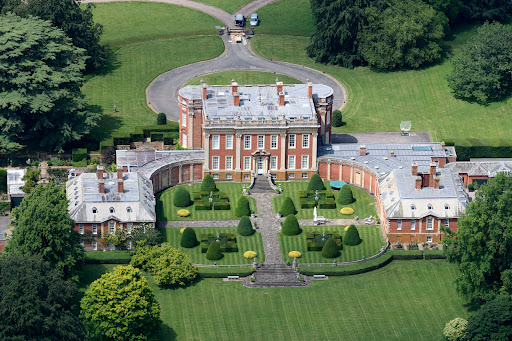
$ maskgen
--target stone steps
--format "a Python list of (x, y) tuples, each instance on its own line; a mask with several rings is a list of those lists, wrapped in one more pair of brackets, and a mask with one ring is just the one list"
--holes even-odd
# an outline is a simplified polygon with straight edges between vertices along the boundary
[(260, 176), (256, 178), (253, 188), (251, 189), (251, 193), (261, 193), (274, 192), (274, 191), (270, 186), (267, 179), (263, 176)]
[(301, 281), (299, 278), (300, 274), (296, 271), (291, 268), (287, 267), (270, 267), (268, 268), (263, 268), (257, 269), (255, 273), (251, 276), (256, 280), (253, 281), (247, 280), (244, 284), (249, 287), (301, 287), (309, 285), (308, 281)]

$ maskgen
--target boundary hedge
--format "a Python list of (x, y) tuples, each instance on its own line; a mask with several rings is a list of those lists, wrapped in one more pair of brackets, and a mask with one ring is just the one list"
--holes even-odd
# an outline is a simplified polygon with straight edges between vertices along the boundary
[(468, 161), (472, 158), (512, 158), (512, 146), (455, 146), (458, 161)]
[(254, 271), (253, 267), (230, 268), (203, 268), (199, 267), (198, 269), (200, 278), (224, 278), (228, 276), (235, 276), (237, 275), (241, 277), (245, 277), (251, 275)]
[(151, 137), (152, 141), (163, 141), (165, 145), (173, 145), (173, 140), (179, 138), (178, 124), (175, 122), (170, 122), (166, 125), (159, 125), (137, 126), (132, 133), (113, 133), (110, 138), (108, 138), (100, 143), (100, 150), (110, 146), (114, 147), (118, 145), (127, 145), (133, 142), (143, 142), (145, 138)]

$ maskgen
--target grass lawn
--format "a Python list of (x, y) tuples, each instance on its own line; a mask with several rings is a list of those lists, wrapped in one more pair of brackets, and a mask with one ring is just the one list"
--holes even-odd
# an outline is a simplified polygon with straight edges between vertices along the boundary
[[(246, 4), (252, 1), (253, 0), (195, 0), (195, 1), (207, 4), (221, 9), (229, 13), (234, 13), (240, 8)], [(233, 26), (234, 24), (234, 16), (233, 18)]]
[(225, 71), (222, 72), (196, 77), (187, 82), (185, 85), (199, 85), (201, 79), (208, 84), (231, 84), (231, 80), (235, 79), (239, 85), (254, 84), (275, 84), (276, 77), (285, 84), (300, 84), (301, 82), (291, 77), (287, 76), (268, 72), (252, 71)]
[[(348, 100), (343, 112), (343, 120), (347, 125), (332, 129), (337, 132), (350, 132), (399, 131), (400, 120), (412, 120), (412, 131), (429, 131), (434, 141), (451, 141), (461, 145), (512, 145), (512, 135), (508, 134), (512, 127), (512, 97), (502, 102), (492, 103), (486, 106), (457, 99), (452, 95), (445, 78), (451, 69), (450, 55), (458, 52), (457, 48), (466, 41), (472, 38), (476, 31), (474, 25), (464, 25), (455, 30), (443, 44), (447, 48), (445, 58), (438, 64), (417, 70), (386, 72), (377, 72), (367, 67), (347, 69), (338, 66), (319, 64), (307, 56), (305, 49), (309, 42), (309, 37), (299, 37), (286, 32), (286, 28), (281, 33), (277, 30), (251, 39), (251, 46), (256, 53), (264, 58), (285, 61), (304, 65), (328, 73), (344, 85), (348, 93)], [(301, 10), (279, 13), (295, 23), (309, 22), (311, 15), (305, 8)], [(259, 12), (263, 13), (272, 6), (295, 6), (297, 0), (282, 0), (262, 8)], [(314, 32), (313, 26), (308, 34), (303, 34), (308, 36)]]
[[(201, 238), (201, 234), (206, 234), (210, 233), (214, 234), (219, 233), (235, 233), (237, 245), (239, 252), (226, 252), (221, 260), (217, 261), (217, 264), (221, 265), (234, 264), (252, 264), (253, 259), (247, 259), (243, 257), (244, 252), (249, 251), (255, 251), (258, 255), (258, 262), (262, 263), (265, 259), (261, 235), (258, 231), (251, 236), (241, 236), (236, 233), (236, 227), (223, 227), (219, 228), (205, 227), (201, 227), (197, 228), (193, 228), (199, 241)], [(173, 246), (190, 255), (194, 264), (213, 264), (214, 262), (207, 259), (204, 253), (201, 253), (201, 249), (199, 245), (193, 248), (182, 248), (180, 245), (181, 236), (180, 232), (180, 228), (167, 228), (163, 231), (166, 241), (168, 242)]]
[(85, 259), (88, 260), (95, 260), (126, 259), (131, 259), (131, 255), (130, 251), (91, 251), (89, 252), (85, 252)]
[[(345, 226), (301, 226), (303, 231), (300, 235), (294, 236), (289, 236), (279, 233), (279, 240), (283, 261), (293, 261), (293, 258), (288, 257), (289, 251), (298, 251), (302, 253), (302, 257), (296, 260), (300, 263), (332, 263), (334, 259), (328, 259), (321, 256), (321, 251), (307, 251), (306, 234), (307, 231), (334, 231), (338, 233), (342, 236), (342, 241), (345, 234), (344, 230)], [(381, 247), (385, 244), (382, 239), (379, 226), (370, 225), (364, 225), (362, 226), (357, 226), (360, 236), (363, 242), (356, 246), (350, 246), (344, 245), (339, 257), (335, 258), (337, 262), (345, 262), (361, 260), (363, 256), (368, 257), (372, 256), (378, 253)]]
[[(231, 210), (196, 211), (193, 205), (187, 208), (191, 213), (189, 217), (182, 218), (177, 216), (177, 211), (181, 208), (178, 208), (173, 205), (174, 197), (174, 193), (179, 186), (172, 187), (158, 194), (156, 198), (157, 203), (156, 207), (157, 221), (188, 220), (239, 220), (234, 214), (237, 201), (242, 195), (243, 183), (217, 183), (217, 188), (228, 195), (230, 202)], [(196, 191), (200, 191), (201, 183), (196, 183), (189, 185), (184, 185), (191, 194)], [(254, 198), (248, 197), (252, 212), (256, 212), (256, 204)]]
[[(156, 298), (160, 304), (162, 324), (160, 332), (160, 340), (341, 340), (443, 340), (442, 331), (446, 322), (456, 317), (469, 317), (463, 301), (456, 293), (454, 284), (457, 268), (443, 260), (442, 261), (394, 261), (383, 268), (364, 274), (342, 277), (331, 277), (326, 281), (314, 281), (311, 286), (304, 288), (247, 289), (238, 282), (227, 283), (219, 279), (205, 279), (185, 288), (171, 290), (158, 288), (150, 276), (147, 276)], [(86, 276), (81, 278), (82, 289), (103, 273), (112, 269), (111, 265), (90, 265), (85, 267)]]
[[(337, 204), (337, 209), (317, 209), (317, 215), (332, 219), (352, 219), (355, 215), (362, 219), (370, 216), (376, 216), (374, 200), (365, 190), (352, 186), (351, 186), (355, 202), (349, 205), (341, 205)], [(314, 209), (300, 209), (299, 191), (307, 189), (308, 182), (294, 182), (288, 182), (276, 183), (282, 185), (283, 193), (280, 195), (273, 198), (273, 206), (274, 212), (278, 212), (282, 203), (287, 196), (291, 197), (298, 212), (296, 216), (299, 219), (313, 219), (313, 213)], [(354, 209), (354, 214), (350, 215), (342, 215), (339, 210), (343, 207), (350, 207)], [(327, 189), (330, 189), (328, 180), (324, 182)], [(337, 199), (338, 191), (333, 191), (336, 199)]]
[(315, 30), (315, 25), (311, 13), (310, 4), (310, 0), (279, 0), (259, 9), (257, 12), (261, 21), (259, 26), (255, 28), (255, 34), (272, 34), (285, 35), (304, 36), (309, 37)]

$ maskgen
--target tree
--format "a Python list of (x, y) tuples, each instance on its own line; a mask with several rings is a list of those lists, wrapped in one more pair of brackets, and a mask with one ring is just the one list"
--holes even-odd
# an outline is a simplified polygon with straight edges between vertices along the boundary
[(282, 216), (295, 215), (297, 212), (293, 201), (292, 198), (288, 197), (286, 197), (281, 205), (279, 212)]
[(215, 240), (211, 242), (211, 243), (207, 250), (206, 254), (206, 258), (209, 260), (213, 260), (214, 261), (219, 260), (223, 258), (223, 254), (220, 248), (220, 243)]
[(129, 265), (115, 267), (112, 272), (104, 274), (98, 280), (94, 281), (86, 291), (80, 303), (81, 307), (80, 316), (85, 326), (88, 338), (96, 340), (146, 340), (157, 332), (160, 322), (160, 308), (158, 303), (155, 299), (146, 279), (139, 270)]
[(466, 337), (467, 340), (477, 341), (498, 340), (502, 340), (504, 341), (512, 339), (512, 302), (509, 297), (501, 296), (487, 303), (482, 307), (473, 315), (469, 318), (467, 326)]
[(33, 170), (29, 166), (28, 168), (27, 166), (25, 175), (21, 179), (27, 182), (22, 186), (20, 188), (24, 193), (29, 194), (32, 189), (34, 188), (37, 183), (39, 179), (40, 170), (39, 169)]
[(453, 69), (447, 77), (449, 87), (452, 89), (455, 96), (462, 99), (484, 103), (491, 101), (498, 100), (510, 94), (512, 86), (511, 71), (512, 73), (512, 27), (509, 25), (503, 25), (499, 23), (486, 23), (478, 29), (477, 36), (471, 41), (462, 47), (460, 53), (453, 58)]
[(60, 28), (71, 40), (74, 46), (84, 49), (88, 57), (86, 63), (88, 71), (98, 68), (105, 62), (107, 55), (106, 48), (100, 44), (100, 40), (103, 29), (100, 24), (94, 23), (92, 11), (93, 5), (89, 4), (85, 6), (81, 6), (79, 1), (71, 0), (10, 0), (4, 8), (3, 12), (11, 11), (22, 17), (34, 16), (44, 20), (48, 20), (56, 27)]
[(467, 20), (472, 21), (481, 21), (488, 20), (492, 21), (495, 20), (499, 21), (503, 21), (509, 18), (512, 11), (512, 6), (509, 0), (462, 0), (461, 11), (461, 16)]
[(5, 169), (1, 169), (0, 167), (0, 192), (7, 192), (7, 172)]
[(187, 227), (183, 232), (180, 243), (181, 247), (190, 248), (192, 248), (198, 245), (198, 241), (194, 229)]
[(128, 238), (128, 234), (127, 233), (124, 229), (120, 228), (116, 228), (114, 232), (115, 233), (106, 233), (102, 236), (101, 241), (103, 245), (110, 245), (110, 244), (114, 245), (116, 249), (126, 249), (126, 242)]
[(250, 216), (251, 212), (249, 203), (248, 199), (244, 196), (243, 196), (238, 200), (236, 209), (235, 210), (235, 215), (240, 218), (244, 216)]
[(342, 118), (342, 114), (340, 110), (334, 110), (332, 113), (332, 126), (337, 127), (341, 127), (343, 124)]
[(156, 229), (152, 223), (143, 223), (132, 227), (131, 238), (132, 242), (136, 245), (144, 241), (144, 245), (149, 245), (151, 246), (159, 244), (162, 242), (162, 236), (160, 232)]
[(308, 184), (307, 190), (314, 190), (312, 191), (319, 190), (324, 190), (326, 189), (324, 185), (323, 181), (320, 176), (321, 175), (314, 173), (311, 177)]
[(462, 318), (458, 317), (448, 322), (444, 328), (443, 333), (447, 341), (462, 341), (466, 340), (467, 329), (468, 321)]
[(159, 113), (157, 116), (157, 125), (166, 125), (167, 123), (167, 118), (165, 114), (166, 113)]
[(102, 159), (103, 164), (110, 165), (108, 164), (112, 164), (116, 162), (116, 150), (114, 147), (110, 146), (106, 147), (104, 147), (101, 149)]
[(389, 7), (382, 11), (376, 7), (371, 7), (366, 10), (367, 14), (368, 25), (363, 29), (360, 45), (360, 50), (362, 58), (367, 61), (369, 65), (381, 69), (410, 68), (417, 68), (422, 65), (434, 62), (441, 57), (441, 51), (440, 42), (444, 35), (443, 25), (434, 9), (420, 0), (391, 0)]
[(24, 198), (19, 206), (12, 210), (11, 214), (13, 229), (12, 237), (4, 250), (5, 254), (16, 253), (27, 255), (37, 255), (49, 263), (52, 268), (62, 271), (65, 277), (73, 276), (81, 266), (84, 255), (83, 249), (79, 243), (79, 233), (73, 230), (74, 221), (69, 218), (67, 209), (68, 203), (63, 188), (58, 188), (52, 182), (45, 186), (39, 184)]
[(343, 185), (339, 191), (337, 202), (341, 205), (348, 205), (354, 202), (355, 200), (350, 186), (348, 185)]
[(324, 258), (335, 258), (339, 256), (339, 252), (338, 247), (336, 241), (332, 238), (331, 238), (327, 240), (322, 249), (321, 253)]
[(433, 7), (437, 11), (445, 15), (447, 19), (451, 22), (455, 21), (455, 20), (459, 14), (462, 4), (461, 0), (426, 0), (425, 2)]
[(0, 340), (53, 340), (57, 341), (64, 340), (83, 340), (83, 327), (80, 321), (72, 312), (74, 308), (73, 304), (77, 291), (75, 283), (63, 279), (60, 272), (52, 268), (38, 256), (24, 256), (16, 254), (0, 257), (0, 311)]
[(343, 241), (344, 244), (351, 246), (359, 245), (362, 241), (362, 240), (359, 235), (357, 228), (355, 225), (350, 225), (345, 234)]
[(210, 174), (206, 174), (203, 179), (201, 186), (201, 191), (208, 192), (213, 192), (218, 191), (215, 182), (213, 178)]
[(44, 21), (34, 18), (22, 18), (9, 14), (0, 17), (0, 86), (1, 90), (0, 95), (0, 152), (5, 153), (11, 150), (4, 143), (19, 148), (21, 136), (39, 144), (43, 148), (62, 150), (65, 144), (79, 139), (89, 132), (91, 128), (97, 125), (100, 114), (89, 112), (86, 107), (86, 102), (80, 88), (84, 81), (83, 73), (85, 58), (83, 49), (74, 47), (62, 31), (51, 26), (50, 22)]
[(285, 219), (282, 229), (282, 233), (285, 235), (291, 236), (300, 234), (302, 232), (299, 225), (298, 221), (295, 215), (289, 214)]
[(446, 235), (443, 242), (448, 244), (445, 251), (450, 262), (457, 264), (460, 272), (456, 282), (457, 291), (465, 298), (472, 299), (492, 300), (504, 286), (504, 277), (512, 267), (512, 238), (508, 238), (512, 233), (512, 177), (506, 176), (502, 173), (498, 174), (491, 182), (481, 186), (474, 201), (467, 205), (465, 215), (460, 218), (457, 223), (457, 233), (445, 228)]
[(249, 217), (247, 216), (242, 216), (238, 224), (237, 230), (238, 234), (242, 235), (243, 236), (251, 236), (255, 231), (253, 228), (252, 223)]
[(178, 187), (175, 192), (174, 196), (174, 200), (173, 202), (175, 207), (187, 207), (191, 205), (192, 203), (190, 196), (190, 195), (187, 189), (183, 187)]

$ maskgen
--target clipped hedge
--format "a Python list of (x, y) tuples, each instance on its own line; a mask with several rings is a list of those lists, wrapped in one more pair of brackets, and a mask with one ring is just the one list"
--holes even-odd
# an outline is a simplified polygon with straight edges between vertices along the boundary
[(411, 251), (405, 250), (388, 250), (387, 253), (391, 254), (395, 260), (408, 260), (423, 259), (423, 255), (421, 250), (409, 250)]
[(238, 200), (236, 209), (235, 210), (235, 215), (240, 218), (244, 216), (250, 216), (251, 212), (249, 203), (248, 199), (244, 196), (243, 196)]
[(121, 258), (117, 259), (114, 258), (110, 259), (95, 259), (85, 258), (84, 260), (84, 264), (128, 264), (130, 263), (130, 259), (125, 259)]
[(190, 206), (192, 203), (189, 192), (186, 188), (182, 187), (178, 187), (175, 192), (174, 197), (174, 206), (179, 207), (181, 208)]
[(165, 113), (159, 113), (157, 116), (157, 125), (166, 125), (167, 123), (167, 119)]
[(286, 216), (298, 214), (296, 209), (293, 201), (291, 197), (286, 197), (281, 205), (279, 212), (281, 215), (286, 217)]
[(211, 210), (211, 207), (209, 201), (208, 203), (202, 202), (196, 202), (194, 206), (195, 210)]
[(512, 146), (456, 146), (457, 160), (460, 161), (468, 161), (472, 158), (512, 158)]
[(426, 260), (439, 259), (445, 259), (447, 258), (443, 250), (425, 250), (425, 258)]
[(72, 161), (75, 162), (86, 161), (88, 156), (87, 149), (85, 148), (73, 148), (72, 151)]
[(131, 253), (128, 251), (93, 251), (91, 252), (85, 252), (85, 256), (84, 261), (85, 264), (129, 264), (131, 259)]
[(320, 200), (318, 204), (320, 210), (321, 209), (334, 209), (336, 208), (336, 204), (334, 200), (335, 199), (328, 199), (324, 200)]
[(320, 175), (315, 173), (311, 177), (308, 184), (307, 190), (311, 190), (313, 191), (318, 190), (318, 191), (326, 189), (322, 179), (321, 179)]
[(214, 202), (213, 205), (214, 210), (230, 210), (230, 203), (228, 202)]
[(348, 205), (354, 202), (355, 200), (350, 186), (348, 185), (343, 185), (340, 190), (338, 196), (337, 202), (342, 205)]
[(315, 207), (315, 202), (311, 201), (310, 201), (306, 198), (300, 198), (299, 201), (300, 201), (300, 205), (302, 209), (310, 209)]
[(230, 276), (235, 276), (237, 275), (241, 277), (245, 277), (251, 275), (254, 271), (253, 267), (232, 268), (198, 268), (199, 276), (201, 278), (224, 278)]
[(238, 234), (242, 235), (243, 236), (249, 236), (253, 235), (255, 231), (253, 228), (251, 220), (246, 216), (242, 216), (238, 224), (237, 229)]
[(378, 269), (392, 262), (393, 260), (393, 256), (387, 253), (376, 259), (361, 263), (351, 265), (337, 266), (300, 266), (300, 274), (311, 276), (317, 274), (323, 274), (327, 276), (343, 276), (359, 274), (364, 273)]
[(8, 201), (0, 201), (0, 214), (6, 211), (10, 210), (11, 206), (11, 203)]

